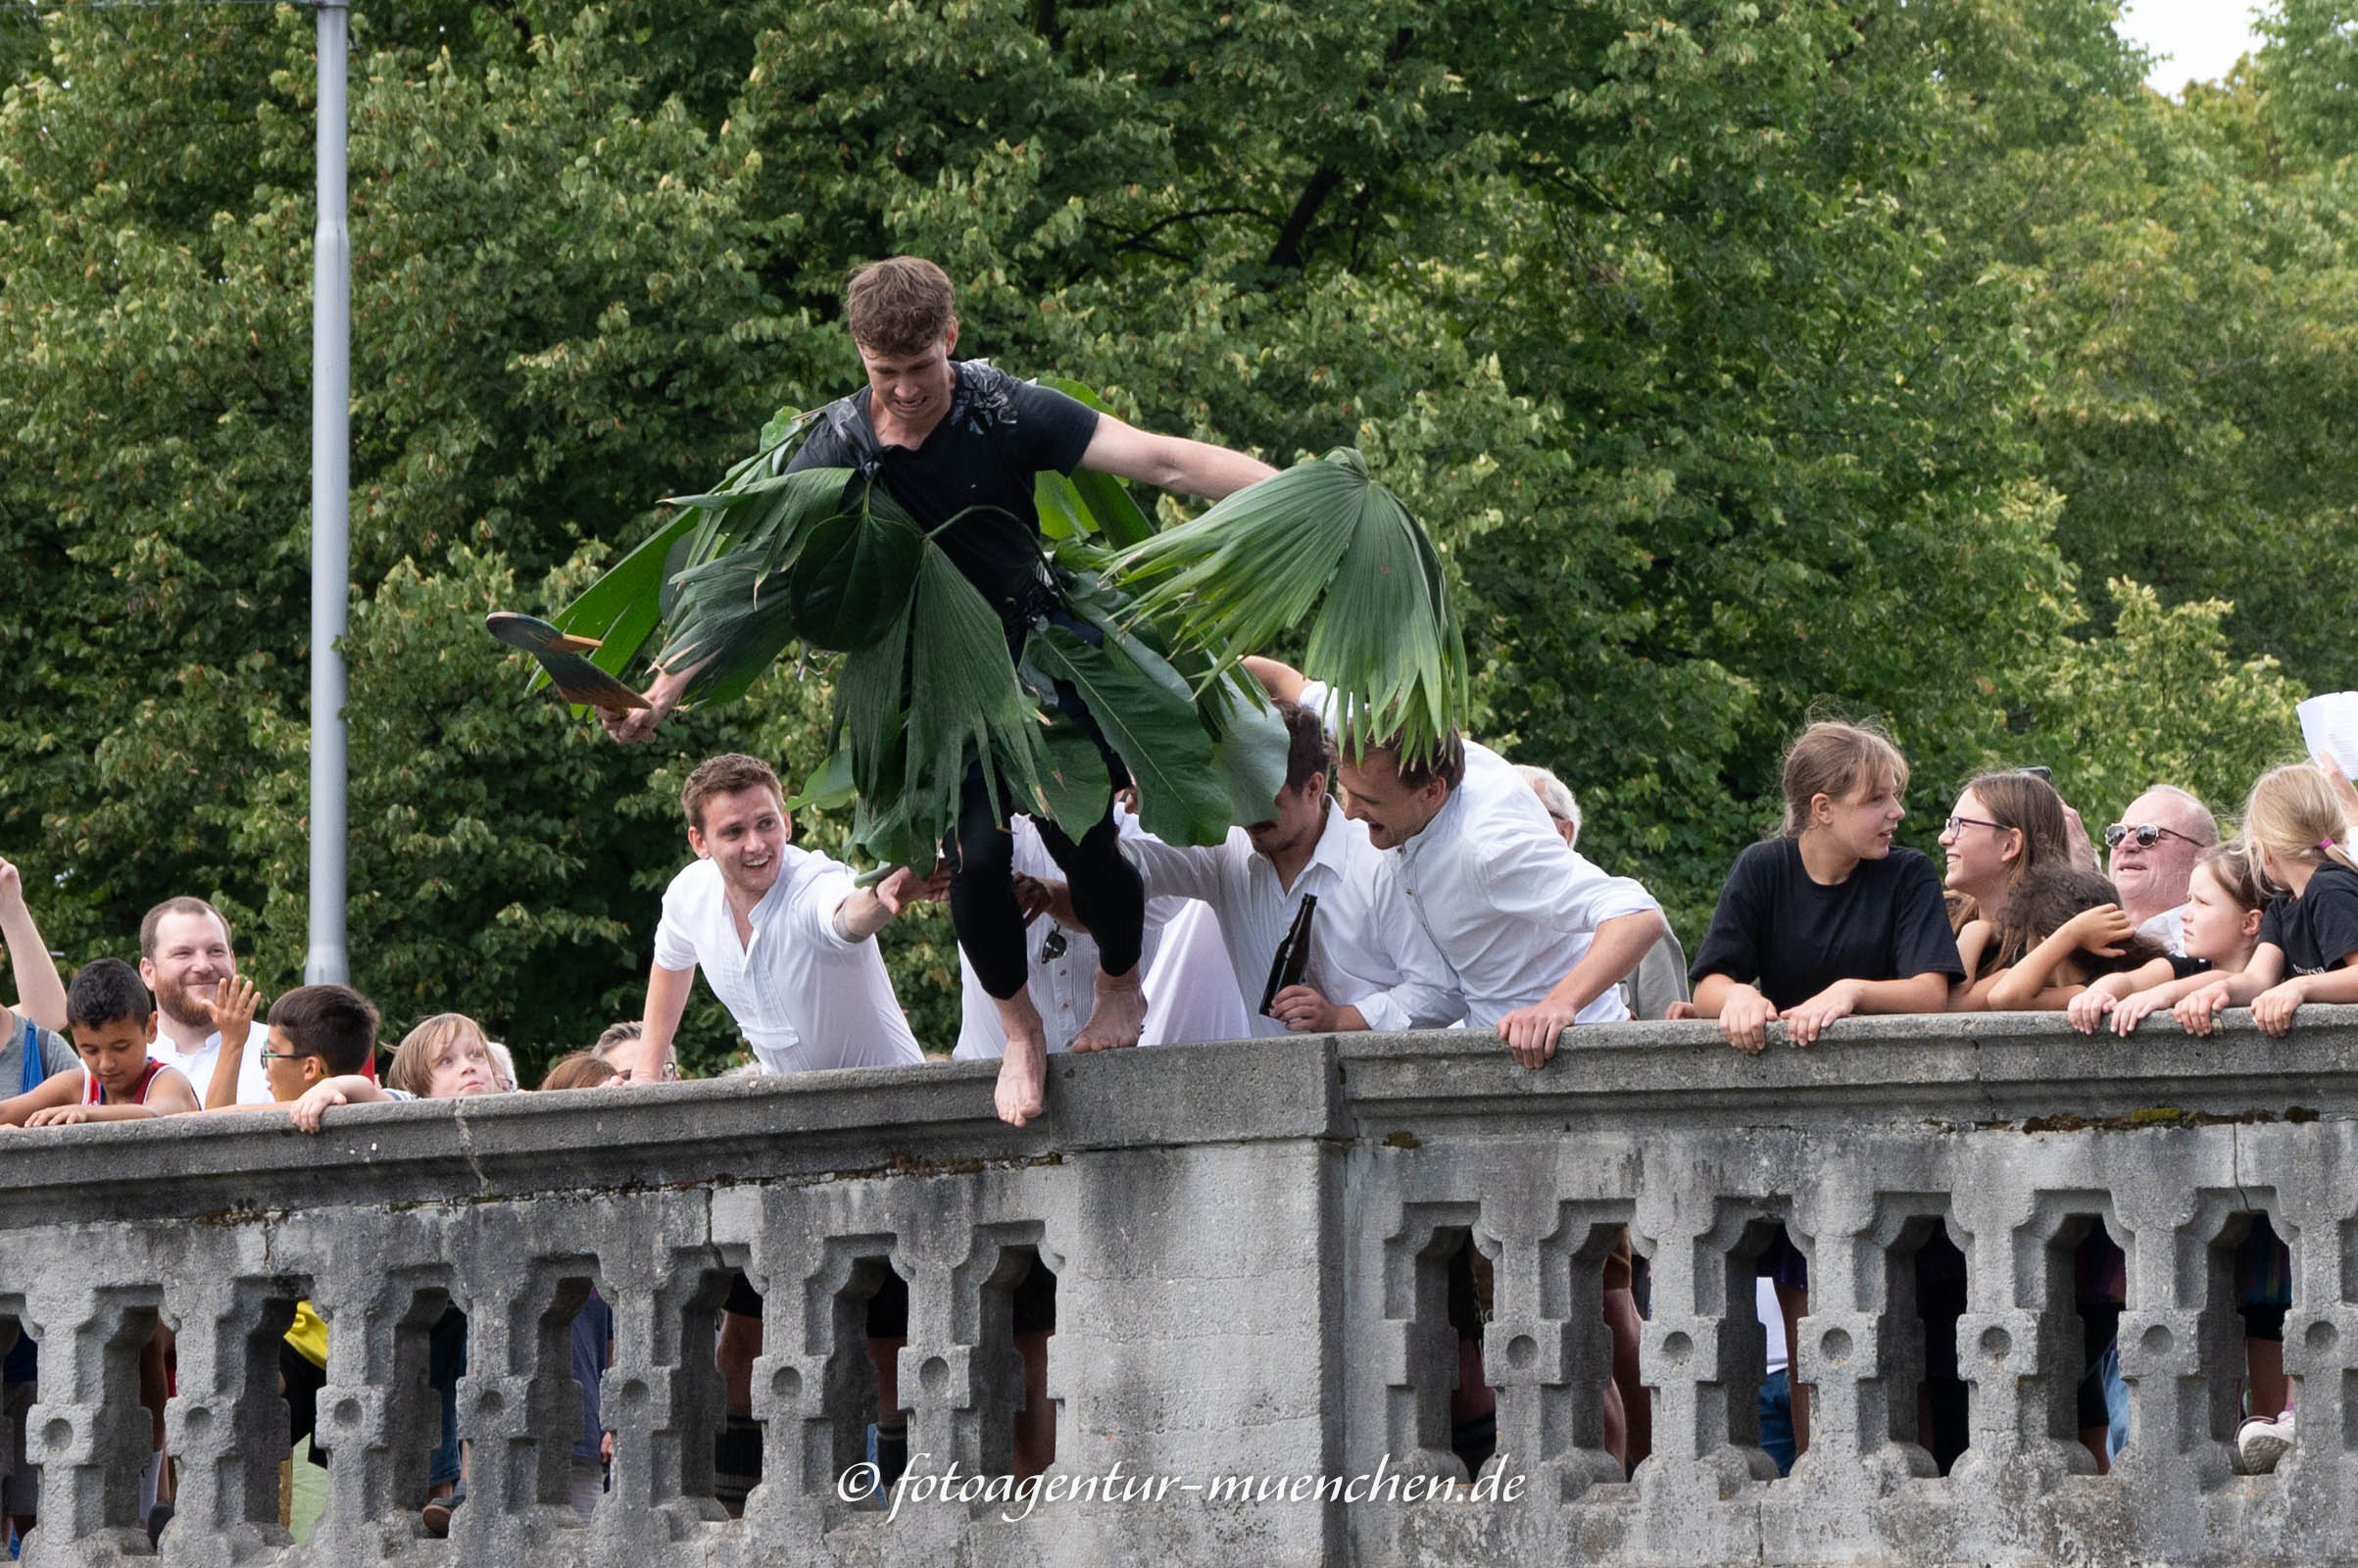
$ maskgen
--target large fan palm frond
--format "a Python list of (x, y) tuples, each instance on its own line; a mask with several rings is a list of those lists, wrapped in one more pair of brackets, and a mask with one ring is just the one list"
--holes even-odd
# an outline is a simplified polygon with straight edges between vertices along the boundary
[(1396, 497), (1370, 477), (1360, 453), (1341, 448), (1231, 495), (1189, 523), (1162, 533), (1127, 554), (1119, 580), (1139, 590), (1134, 614), (1173, 624), (1185, 645), (1209, 654), (1215, 673), (1229, 670), (1243, 656), (1307, 627), (1303, 672), (1327, 683), (1342, 703), (1337, 725), (1348, 749), (1395, 739), (1411, 760), (1432, 753), (1464, 712), (1470, 690), (1462, 637), (1437, 555), (1422, 529)]

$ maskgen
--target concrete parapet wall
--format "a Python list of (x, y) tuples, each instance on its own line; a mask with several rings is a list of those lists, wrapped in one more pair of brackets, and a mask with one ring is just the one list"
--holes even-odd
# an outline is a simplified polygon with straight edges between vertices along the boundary
[[(41, 1341), (41, 1389), (26, 1440), (44, 1474), (33, 1563), (110, 1562), (147, 1551), (132, 1515), (148, 1440), (135, 1358), (158, 1316), (177, 1332), (178, 1391), (168, 1416), (182, 1482), (164, 1560), (192, 1564), (1367, 1563), (2311, 1562), (2355, 1556), (2348, 1409), (2358, 1325), (2358, 1008), (2306, 1007), (2284, 1042), (2236, 1026), (2195, 1042), (2160, 1021), (2131, 1040), (2078, 1038), (2052, 1016), (1847, 1020), (1815, 1049), (1740, 1057), (1699, 1024), (1581, 1029), (1539, 1074), (1464, 1033), (1313, 1038), (1056, 1059), (1047, 1118), (1019, 1131), (992, 1119), (987, 1064), (347, 1109), (310, 1138), (271, 1118), (207, 1117), (4, 1135), (0, 1143), (0, 1313)], [(1058, 1277), (1048, 1392), (1058, 1402), (1056, 1481), (1097, 1494), (1021, 1502), (907, 1497), (895, 1518), (838, 1496), (837, 1477), (860, 1459), (871, 1400), (861, 1303), (888, 1268), (909, 1284), (910, 1332), (897, 1363), (917, 1475), (1004, 1473), (1022, 1380), (1009, 1330), (1009, 1288), (1035, 1254)], [(1317, 1482), (1462, 1474), (1448, 1446), (1456, 1347), (1444, 1307), (1446, 1254), (1470, 1233), (1495, 1280), (1484, 1356), (1514, 1500), (1318, 1499)], [(2295, 1272), (2284, 1360), (2299, 1389), (2300, 1441), (2273, 1477), (2235, 1477), (2229, 1462), (2243, 1350), (2230, 1259), (2258, 1213), (2289, 1243)], [(1811, 1263), (1796, 1379), (1815, 1386), (1814, 1446), (1784, 1481), (1750, 1445), (1761, 1338), (1750, 1311), (1751, 1263), (1780, 1222)], [(2134, 1437), (2106, 1478), (2072, 1438), (2080, 1342), (2070, 1249), (2099, 1219), (2129, 1256), (2120, 1344)], [(1968, 1260), (1958, 1364), (1972, 1388), (1971, 1447), (1945, 1479), (1913, 1441), (1923, 1348), (1908, 1260), (1941, 1227)], [(1654, 1393), (1654, 1457), (1628, 1483), (1601, 1449), (1597, 1404), (1610, 1371), (1597, 1265), (1624, 1225), (1652, 1267), (1642, 1374)], [(766, 1343), (753, 1378), (765, 1476), (735, 1522), (712, 1501), (714, 1314), (737, 1269), (762, 1291)], [(275, 1346), (299, 1297), (331, 1327), (319, 1429), (331, 1454), (325, 1515), (300, 1547), (275, 1525), (284, 1426)], [(449, 1303), (468, 1313), (469, 1494), (448, 1544), (420, 1538), (417, 1514), (439, 1416), (424, 1383), (425, 1330)], [(565, 1457), (580, 1427), (566, 1326), (593, 1285), (616, 1313), (616, 1353), (601, 1397), (616, 1446), (614, 1488), (587, 1526), (564, 1503)]]

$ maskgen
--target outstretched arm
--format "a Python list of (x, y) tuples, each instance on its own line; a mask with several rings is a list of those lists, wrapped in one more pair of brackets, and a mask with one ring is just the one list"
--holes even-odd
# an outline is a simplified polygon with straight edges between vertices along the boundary
[(4, 939), (20, 997), (19, 1008), (41, 1027), (62, 1035), (68, 1031), (66, 990), (36, 927), (25, 898), (20, 870), (12, 863), (0, 858), (0, 939)]
[(1273, 475), (1277, 470), (1256, 459), (1212, 444), (1140, 430), (1108, 415), (1101, 415), (1094, 434), (1078, 466), (1184, 494), (1217, 500)]
[(663, 1066), (670, 1055), (672, 1044), (693, 986), (696, 970), (693, 964), (681, 969), (667, 969), (658, 962), (651, 966), (638, 1054), (634, 1060), (626, 1060), (618, 1049), (614, 1054), (616, 1068), (629, 1068), (625, 1076), (638, 1085), (663, 1082)]
[(1242, 662), (1247, 671), (1263, 686), (1271, 698), (1280, 701), (1299, 702), (1302, 693), (1307, 684), (1307, 679), (1302, 672), (1278, 661), (1259, 656), (1247, 656)]

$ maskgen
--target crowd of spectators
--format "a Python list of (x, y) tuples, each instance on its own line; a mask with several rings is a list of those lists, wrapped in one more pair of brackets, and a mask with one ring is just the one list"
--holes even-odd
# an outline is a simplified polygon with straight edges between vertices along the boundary
[[(1581, 807), (1563, 781), (1459, 737), (1415, 761), (1382, 746), (1342, 753), (1328, 730), (1326, 691), (1281, 664), (1249, 661), (1289, 727), (1288, 771), (1272, 816), (1202, 849), (1161, 844), (1121, 811), (1118, 845), (1148, 895), (1146, 1046), (1307, 1032), (1456, 1026), (1493, 1035), (1526, 1067), (1547, 1062), (1566, 1028), (1644, 1018), (1707, 1018), (1738, 1052), (1812, 1044), (1851, 1014), (2055, 1009), (2080, 1031), (2128, 1033), (2158, 1012), (2199, 1035), (2235, 1006), (2281, 1037), (2306, 1003), (2358, 1001), (2358, 796), (2328, 759), (2277, 768), (2253, 784), (2233, 840), (2189, 791), (2156, 783), (2100, 831), (2108, 865), (2041, 769), (1989, 772), (1962, 789), (1939, 833), (1940, 860), (1896, 844), (1910, 769), (1895, 746), (1872, 728), (1816, 722), (1788, 751), (1781, 829), (1737, 858), (1692, 962), (1647, 890), (1580, 855)], [(202, 898), (167, 898), (140, 922), (136, 962), (100, 956), (64, 980), (39, 935), (18, 868), (0, 860), (0, 925), (19, 1000), (0, 1018), (0, 1129), (227, 1112), (278, 1112), (311, 1133), (347, 1104), (514, 1093), (514, 1060), (473, 1017), (445, 1011), (409, 1028), (379, 1073), (377, 1010), (348, 986), (304, 985), (268, 1005), (239, 971), (230, 922)], [(702, 762), (682, 791), (691, 860), (664, 891), (644, 1010), (550, 1067), (543, 1091), (601, 1089), (677, 1077), (672, 1041), (700, 968), (766, 1073), (924, 1062), (872, 938), (914, 901), (944, 896), (948, 879), (901, 868), (866, 888), (840, 862), (796, 847), (777, 775), (760, 760), (731, 754)], [(1050, 857), (1018, 818), (1012, 855), (1030, 989), (1056, 1051), (1074, 1050), (1097, 951)], [(2284, 1246), (2261, 1219), (2235, 1256), (2248, 1357), (2243, 1462), (2266, 1470), (2293, 1440), (2281, 1347), (2289, 1270)], [(2078, 1305), (2088, 1334), (2080, 1426), (2100, 1469), (2126, 1437), (2112, 1328), (2123, 1303), (2123, 1258), (2099, 1224), (2080, 1247)], [(1964, 1257), (1940, 1236), (1917, 1254), (1917, 1301), (1932, 1331), (1920, 1428), (1943, 1469), (1965, 1441), (1950, 1324), (1964, 1306)], [(1607, 1446), (1634, 1469), (1651, 1446), (1636, 1352), (1646, 1269), (1625, 1239), (1604, 1266), (1603, 1309), (1616, 1355), (1604, 1415)], [(742, 1497), (761, 1467), (749, 1374), (761, 1348), (760, 1298), (741, 1283), (724, 1311), (717, 1348), (731, 1416), (715, 1450), (725, 1500)], [(1496, 1443), (1480, 1351), (1489, 1270), (1470, 1244), (1451, 1260), (1449, 1310), (1462, 1344), (1452, 1446), (1477, 1470)], [(612, 1312), (593, 1296), (576, 1320), (574, 1355), (588, 1412), (573, 1457), (576, 1503), (593, 1505), (612, 1447), (597, 1419), (597, 1373), (612, 1354)], [(455, 1308), (434, 1328), (429, 1372), (446, 1411), (428, 1524), (443, 1527), (465, 1480), (454, 1390), (465, 1365), (466, 1320)], [(872, 1445), (888, 1478), (907, 1449), (892, 1381), (907, 1297), (881, 1291), (867, 1330), (882, 1392)], [(1807, 1309), (1807, 1259), (1782, 1240), (1759, 1258), (1761, 1317), (1781, 1357)], [(324, 1372), (326, 1330), (306, 1307), (288, 1337), (281, 1370), (299, 1434)], [(1763, 1388), (1764, 1442), (1784, 1467), (1808, 1446), (1807, 1400), (1778, 1365)], [(1018, 1287), (1015, 1335), (1036, 1391), (1055, 1320), (1053, 1276)], [(157, 1448), (144, 1485), (159, 1526), (171, 1508), (161, 1414), (172, 1347), (161, 1328), (146, 1353)], [(959, 1060), (1002, 1055), (998, 1014), (969, 972)], [(1035, 1472), (1054, 1455), (1038, 1396), (1017, 1423), (1017, 1465)], [(9, 1359), (6, 1410), (21, 1426), (37, 1371), (25, 1343)], [(0, 1492), (11, 1525), (29, 1524), (33, 1494), (17, 1475)]]

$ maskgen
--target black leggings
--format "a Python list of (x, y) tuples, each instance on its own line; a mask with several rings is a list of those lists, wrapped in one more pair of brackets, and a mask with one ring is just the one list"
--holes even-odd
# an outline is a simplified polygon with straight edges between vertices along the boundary
[[(953, 871), (949, 902), (958, 942), (987, 992), (1005, 1001), (1025, 988), (1029, 935), (1011, 886), (1013, 840), (998, 820), (978, 763), (963, 782), (958, 835), (943, 849)], [(1142, 880), (1119, 852), (1117, 828), (1111, 810), (1077, 843), (1046, 816), (1033, 819), (1047, 850), (1065, 875), (1075, 917), (1097, 943), (1102, 968), (1109, 975), (1122, 975), (1137, 967), (1142, 950), (1145, 899)]]

